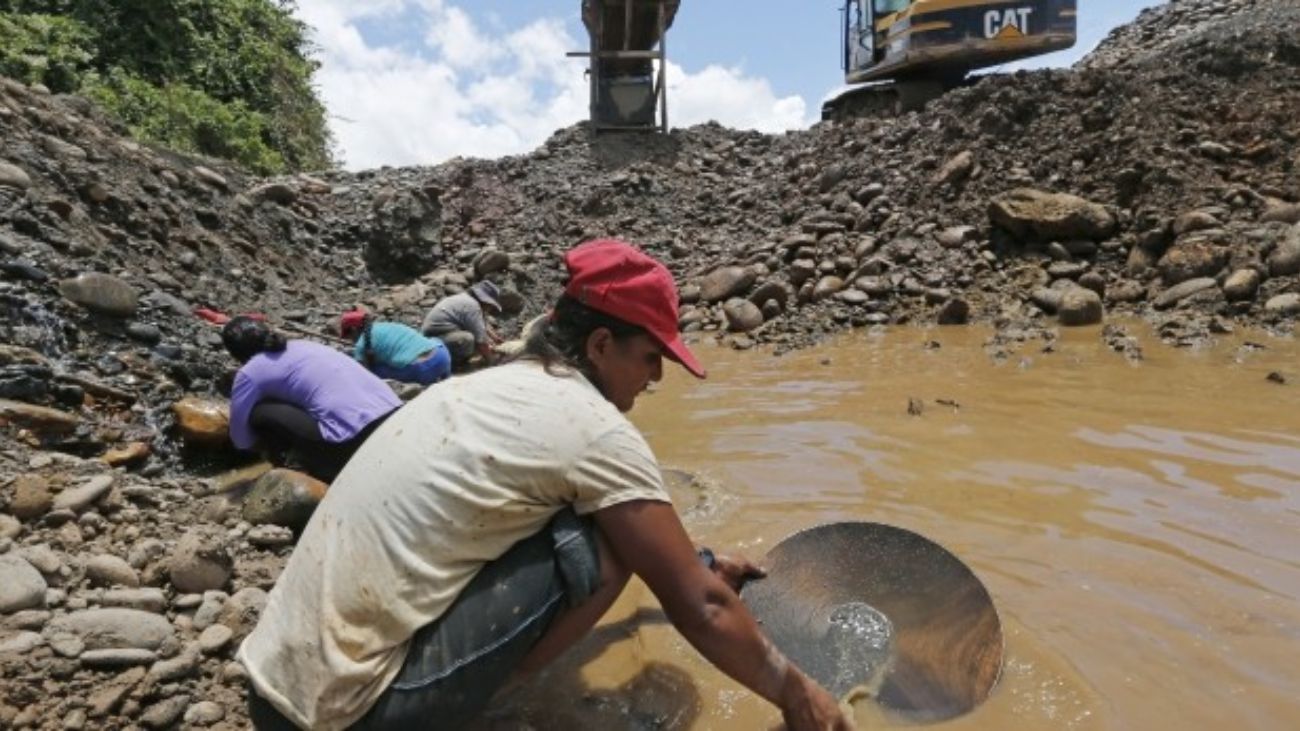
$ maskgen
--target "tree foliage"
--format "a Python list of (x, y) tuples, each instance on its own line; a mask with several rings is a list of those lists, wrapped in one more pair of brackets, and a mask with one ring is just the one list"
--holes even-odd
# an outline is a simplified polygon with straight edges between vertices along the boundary
[(317, 65), (311, 58), (306, 26), (294, 18), (290, 0), (0, 0), (0, 73), (47, 85), (52, 91), (85, 93), (119, 116), (137, 136), (184, 150), (231, 158), (261, 172), (320, 168), (331, 164), (325, 112), (309, 81)]

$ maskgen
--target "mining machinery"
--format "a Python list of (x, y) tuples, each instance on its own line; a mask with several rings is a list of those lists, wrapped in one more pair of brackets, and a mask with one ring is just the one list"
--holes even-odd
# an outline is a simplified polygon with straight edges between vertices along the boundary
[(676, 14), (681, 0), (582, 0), (582, 17), (590, 39), (590, 49), (586, 52), (572, 52), (568, 56), (589, 57), (590, 111), (592, 129), (597, 132), (623, 130), (667, 130), (666, 63), (666, 33)]
[(846, 84), (862, 84), (824, 103), (822, 119), (850, 117), (882, 108), (903, 111), (919, 108), (928, 100), (965, 81), (970, 72), (1071, 47), (1076, 41), (1076, 0), (848, 0), (843, 7), (842, 62)]

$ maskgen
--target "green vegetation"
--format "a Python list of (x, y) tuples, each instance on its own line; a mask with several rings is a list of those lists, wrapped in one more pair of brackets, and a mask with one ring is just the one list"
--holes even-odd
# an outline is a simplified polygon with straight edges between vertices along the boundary
[(0, 0), (0, 74), (49, 87), (53, 92), (85, 94), (121, 120), (138, 137), (177, 149), (232, 159), (260, 173), (323, 168), (331, 163), (325, 112), (309, 81), (316, 64), (310, 58), (306, 27), (293, 17), (291, 0)]

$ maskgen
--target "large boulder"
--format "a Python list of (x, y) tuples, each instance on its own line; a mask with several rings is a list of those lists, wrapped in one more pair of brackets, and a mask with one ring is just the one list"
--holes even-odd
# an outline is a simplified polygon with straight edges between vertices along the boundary
[(146, 611), (123, 608), (98, 608), (84, 610), (56, 617), (46, 624), (44, 634), (48, 637), (75, 638), (83, 649), (88, 651), (112, 649), (136, 649), (156, 651), (164, 648), (175, 640), (174, 628), (165, 616)]
[(90, 311), (118, 317), (132, 317), (138, 308), (138, 296), (133, 287), (118, 277), (98, 272), (87, 272), (73, 278), (61, 280), (59, 284), (59, 291), (65, 298)]
[(299, 530), (305, 526), (313, 511), (325, 494), (328, 485), (305, 474), (287, 469), (273, 469), (259, 477), (245, 497), (242, 506), (242, 517), (252, 525), (273, 524)]
[(744, 267), (734, 266), (726, 266), (715, 270), (706, 275), (700, 282), (700, 299), (710, 303), (722, 301), (742, 294), (752, 286), (758, 277), (753, 270)]
[(989, 204), (988, 212), (992, 223), (1023, 241), (1044, 243), (1056, 240), (1077, 239), (1103, 240), (1114, 232), (1116, 225), (1115, 217), (1103, 206), (1073, 195), (1046, 192), (1028, 188), (1019, 188), (995, 197)]
[(409, 282), (431, 271), (447, 257), (441, 240), (442, 210), (439, 190), (432, 188), (406, 190), (400, 193), (381, 191), (372, 202), (373, 215), (367, 219), (361, 230), (362, 257), (370, 273), (381, 281), (392, 283)]

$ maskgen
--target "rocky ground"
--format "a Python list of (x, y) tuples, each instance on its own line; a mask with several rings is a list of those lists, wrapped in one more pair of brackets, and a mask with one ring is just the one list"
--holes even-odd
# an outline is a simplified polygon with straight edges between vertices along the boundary
[(1132, 359), (1141, 351), (1112, 315), (1145, 316), (1172, 342), (1189, 343), (1245, 325), (1291, 334), (1300, 304), (1300, 9), (1294, 0), (1185, 0), (1146, 11), (1074, 69), (993, 76), (937, 100), (921, 113), (832, 124), (776, 137), (703, 125), (659, 137), (590, 137), (583, 126), (562, 130), (530, 155), (493, 161), (458, 160), (439, 166), (257, 180), (220, 162), (188, 158), (131, 142), (87, 104), (0, 79), (0, 553), (0, 728), (243, 726), (242, 671), (231, 658), (291, 548), (292, 528), (325, 486), (286, 472), (210, 477), (241, 462), (225, 447), (221, 396), (234, 370), (213, 327), (192, 313), (198, 307), (264, 312), (286, 327), (321, 336), (341, 310), (356, 303), (413, 324), (438, 297), (489, 277), (506, 289), (506, 330), (541, 311), (560, 289), (560, 252), (587, 238), (613, 234), (639, 243), (668, 263), (683, 284), (682, 330), (740, 347), (796, 348), (851, 327), (903, 323), (992, 323), (989, 351), (995, 359), (1066, 326), (1087, 325)]

